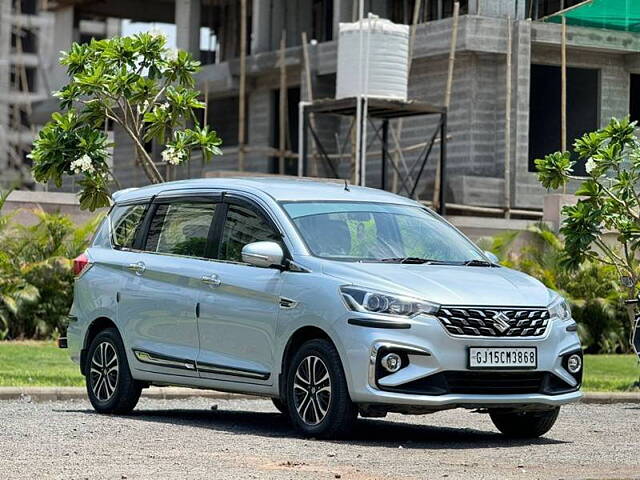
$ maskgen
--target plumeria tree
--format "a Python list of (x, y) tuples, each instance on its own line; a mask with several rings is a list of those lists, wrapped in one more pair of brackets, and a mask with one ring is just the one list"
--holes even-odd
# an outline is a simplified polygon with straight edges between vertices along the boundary
[[(576, 204), (565, 206), (562, 211), (565, 219), (560, 230), (565, 239), (563, 261), (567, 266), (576, 268), (586, 260), (602, 263), (615, 268), (623, 286), (628, 292), (629, 299), (637, 295), (640, 276), (638, 257), (640, 245), (640, 144), (636, 135), (636, 122), (630, 122), (628, 118), (620, 120), (614, 118), (601, 130), (586, 134), (574, 143), (574, 157), (568, 152), (556, 152), (536, 161), (539, 179), (545, 187), (555, 189), (563, 187), (572, 179), (581, 183), (574, 195), (581, 197)], [(579, 177), (573, 174), (574, 158), (585, 162), (587, 177)], [(605, 236), (615, 235), (616, 242), (609, 241)], [(634, 311), (630, 306), (629, 313), (632, 320)]]
[(209, 161), (213, 155), (221, 154), (221, 141), (214, 130), (199, 124), (195, 112), (205, 106), (198, 98), (201, 93), (194, 89), (194, 76), (200, 65), (189, 53), (167, 48), (165, 38), (162, 34), (143, 33), (132, 36), (93, 40), (88, 44), (74, 43), (68, 52), (63, 52), (60, 62), (67, 68), (69, 83), (53, 94), (59, 98), (61, 111), (53, 114), (50, 122), (43, 127), (35, 141), (31, 154), (34, 178), (39, 182), (52, 181), (60, 187), (64, 175), (82, 175), (80, 199), (81, 208), (92, 210), (109, 205), (111, 188), (118, 183), (108, 161), (108, 140), (104, 129), (108, 121), (118, 125), (132, 141), (135, 148), (135, 160), (152, 184), (166, 180), (145, 148), (146, 142), (155, 139), (166, 145), (161, 157), (166, 164), (178, 165), (189, 160), (194, 150), (201, 150), (203, 161)]

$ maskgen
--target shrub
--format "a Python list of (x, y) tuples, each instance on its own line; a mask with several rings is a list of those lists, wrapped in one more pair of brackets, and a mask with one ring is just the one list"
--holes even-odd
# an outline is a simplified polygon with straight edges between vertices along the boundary
[(627, 340), (630, 327), (624, 305), (625, 292), (620, 288), (618, 274), (614, 266), (593, 262), (585, 259), (577, 265), (568, 266), (565, 261), (565, 248), (564, 241), (544, 224), (536, 224), (526, 231), (534, 238), (518, 251), (512, 248), (513, 242), (525, 232), (512, 232), (481, 240), (482, 246), (496, 254), (505, 266), (519, 270), (536, 278), (548, 287), (560, 292), (571, 304), (573, 316), (578, 324), (578, 330), (583, 346), (588, 353), (617, 353), (631, 351)]
[[(39, 221), (34, 226), (25, 226), (12, 222), (12, 214), (0, 216), (0, 242), (3, 247), (0, 253), (0, 339), (33, 338), (48, 338), (59, 334), (65, 324), (72, 300), (73, 286), (72, 259), (81, 253), (86, 249), (89, 237), (102, 217), (98, 217), (77, 228), (67, 216), (47, 213), (41, 210), (33, 210)], [(1, 208), (9, 194), (0, 195), (0, 208)]]

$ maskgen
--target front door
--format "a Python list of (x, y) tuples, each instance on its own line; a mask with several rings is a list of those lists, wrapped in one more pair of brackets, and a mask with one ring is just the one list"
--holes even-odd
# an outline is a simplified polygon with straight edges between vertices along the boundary
[(131, 268), (132, 290), (122, 292), (122, 305), (126, 313), (125, 331), (134, 357), (134, 368), (154, 373), (185, 376), (198, 376), (195, 365), (198, 349), (197, 302), (203, 274), (208, 271), (211, 262), (206, 259), (209, 236), (217, 206), (214, 200), (187, 198), (156, 200), (151, 208), (148, 232), (141, 251), (136, 255)]
[(238, 199), (228, 198), (223, 205), (225, 211), (222, 228), (218, 236), (218, 251), (214, 253), (215, 260), (209, 265), (208, 286), (201, 293), (198, 319), (200, 346), (197, 364), (201, 377), (222, 380), (229, 380), (272, 385), (273, 357), (282, 275), (279, 269), (254, 267), (242, 262), (241, 251), (246, 244), (258, 241), (281, 241), (282, 237), (275, 227), (255, 205)]

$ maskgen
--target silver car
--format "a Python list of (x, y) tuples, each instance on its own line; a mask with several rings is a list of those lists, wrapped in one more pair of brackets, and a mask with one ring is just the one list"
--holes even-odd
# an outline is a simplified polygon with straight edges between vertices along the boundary
[(90, 401), (98, 412), (127, 413), (135, 407), (142, 389), (152, 385), (178, 385), (271, 397), (276, 405), (304, 435), (329, 438), (346, 435), (358, 417), (383, 417), (389, 412), (420, 414), (459, 407), (487, 412), (498, 429), (508, 436), (532, 437), (543, 435), (553, 426), (561, 405), (581, 399), (582, 355), (575, 323), (565, 300), (530, 276), (497, 265), (495, 257), (483, 252), (447, 222), (417, 202), (379, 190), (303, 180), (246, 178), (189, 180), (117, 192), (111, 211), (96, 233), (90, 248), (73, 262), (77, 277), (67, 336), (71, 356), (85, 376)]

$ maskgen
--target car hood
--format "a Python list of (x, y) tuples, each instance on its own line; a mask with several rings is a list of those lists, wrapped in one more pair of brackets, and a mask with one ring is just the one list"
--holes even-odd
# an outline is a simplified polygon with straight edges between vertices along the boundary
[(447, 265), (327, 262), (323, 267), (324, 273), (338, 278), (349, 284), (371, 288), (387, 292), (414, 296), (443, 305), (492, 306), (534, 306), (543, 307), (549, 304), (555, 295), (539, 281), (523, 273), (503, 267), (482, 267)]

